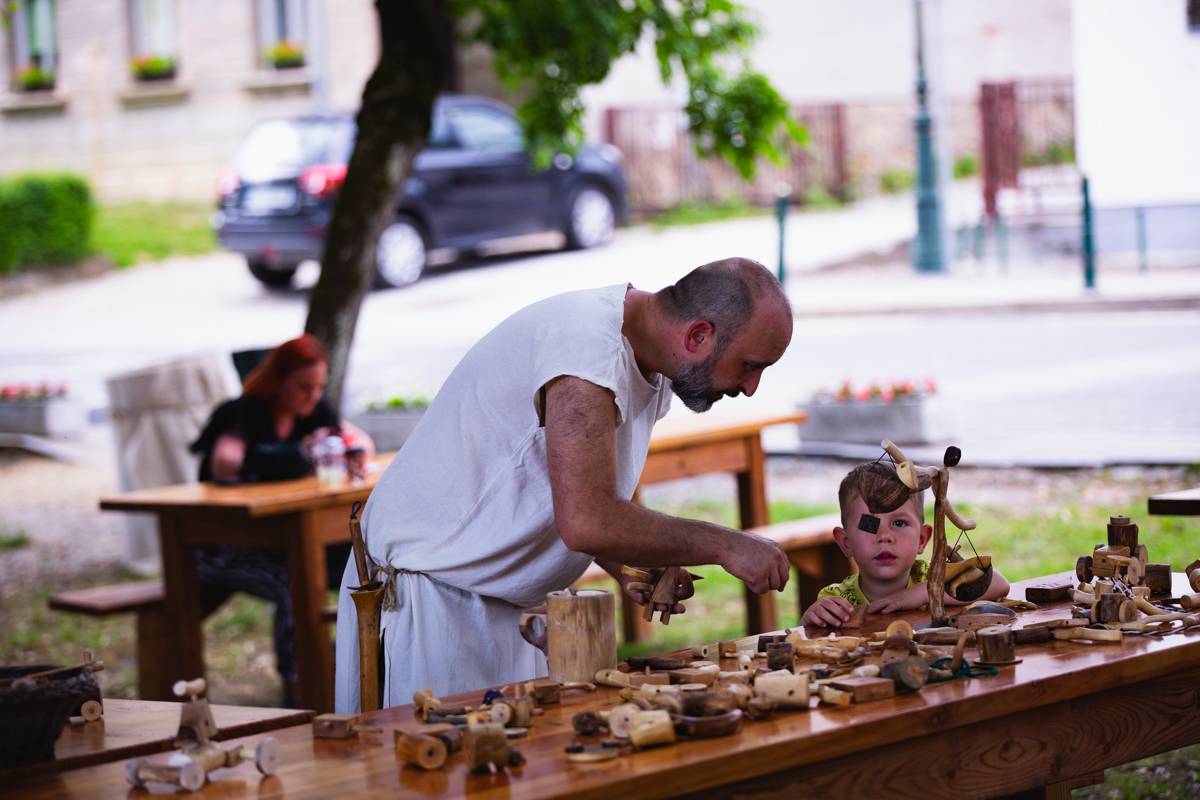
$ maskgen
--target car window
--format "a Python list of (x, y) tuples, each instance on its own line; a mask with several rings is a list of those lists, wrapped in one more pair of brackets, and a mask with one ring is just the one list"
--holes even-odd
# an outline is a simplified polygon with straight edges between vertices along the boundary
[(458, 144), (446, 113), (439, 108), (435, 107), (430, 133), (427, 144), (428, 147), (442, 149), (457, 147)]
[(467, 149), (508, 151), (521, 150), (524, 146), (524, 137), (519, 123), (510, 115), (498, 109), (479, 105), (466, 105), (446, 108), (447, 121), (460, 144)]
[(318, 120), (271, 120), (260, 123), (253, 128), (235, 156), (235, 170), (245, 180), (265, 179), (297, 171), (315, 163), (326, 163), (342, 153), (348, 155), (353, 137), (352, 125), (332, 119)]

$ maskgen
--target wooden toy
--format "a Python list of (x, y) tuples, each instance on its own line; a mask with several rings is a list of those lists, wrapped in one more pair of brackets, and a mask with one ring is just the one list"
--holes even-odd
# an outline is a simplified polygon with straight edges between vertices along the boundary
[(951, 625), (962, 630), (976, 630), (980, 628), (995, 625), (1011, 624), (1016, 618), (1016, 612), (1001, 605), (992, 603), (982, 603), (969, 606), (961, 612), (950, 621)]
[(734, 708), (721, 713), (702, 716), (677, 716), (672, 718), (675, 733), (694, 738), (706, 738), (732, 735), (740, 730), (743, 714), (740, 709)]
[[(30, 673), (13, 678), (0, 679), (0, 687), (44, 684), (57, 679), (63, 679), (86, 672), (94, 674), (105, 669), (103, 661), (95, 660), (92, 650), (84, 650), (82, 663)], [(70, 718), (76, 720), (80, 718), (87, 723), (103, 718), (103, 702), (98, 689), (93, 689), (82, 695), (85, 697), (71, 713)]]
[(1194, 592), (1200, 593), (1200, 560), (1196, 560), (1187, 566), (1184, 571), (1188, 579), (1190, 586)]
[(633, 715), (629, 725), (628, 734), (631, 743), (636, 747), (641, 748), (672, 743), (676, 741), (675, 729), (669, 713), (664, 710), (655, 709), (647, 711), (639, 711)]
[(1147, 571), (1147, 548), (1138, 542), (1138, 526), (1125, 515), (1113, 515), (1107, 527), (1107, 545), (1096, 545), (1091, 555), (1079, 557), (1076, 566), (1076, 575), (1082, 583), (1089, 583), (1095, 578), (1117, 578), (1131, 586), (1142, 585)]
[(144, 758), (133, 758), (125, 764), (125, 778), (134, 787), (143, 788), (148, 783), (175, 785), (191, 791), (197, 791), (205, 785), (208, 773), (221, 768), (232, 768), (247, 760), (254, 760), (259, 771), (264, 775), (273, 775), (278, 770), (281, 760), (281, 747), (273, 737), (267, 736), (260, 740), (254, 751), (236, 744), (225, 748), (210, 740), (218, 732), (207, 699), (202, 696), (206, 690), (206, 682), (202, 677), (191, 681), (178, 681), (172, 689), (177, 697), (187, 697), (181, 707), (181, 718), (175, 741), (179, 751), (168, 763), (153, 763)]
[(509, 744), (508, 737), (503, 727), (496, 723), (484, 723), (480, 724), (470, 724), (465, 727), (462, 737), (462, 747), (465, 761), (470, 772), (490, 771), (494, 773), (507, 767), (516, 767), (524, 764), (524, 758), (516, 748)]
[(809, 681), (807, 675), (797, 675), (785, 669), (761, 674), (756, 678), (753, 687), (755, 695), (782, 709), (807, 709), (809, 705)]
[(853, 695), (849, 692), (833, 688), (831, 685), (821, 685), (818, 689), (818, 695), (821, 703), (828, 705), (842, 707), (849, 706), (853, 700)]
[(1145, 584), (1152, 596), (1170, 596), (1172, 589), (1171, 569), (1169, 564), (1146, 564)]
[(1065, 579), (1060, 579), (1029, 586), (1025, 589), (1025, 600), (1038, 604), (1042, 604), (1071, 599), (1071, 593), (1075, 583)]
[(949, 470), (960, 462), (962, 452), (956, 447), (947, 448), (942, 467), (916, 467), (892, 441), (884, 440), (880, 445), (895, 460), (897, 475), (909, 492), (932, 489), (934, 497), (934, 533), (928, 580), (929, 608), (933, 626), (947, 625), (948, 621), (945, 611), (945, 580), (947, 556), (947, 545), (944, 522), (947, 518), (962, 531), (975, 530), (975, 521), (960, 517), (948, 500)]
[(916, 692), (927, 683), (930, 675), (930, 667), (924, 658), (914, 655), (910, 655), (900, 660), (894, 661), (882, 666), (880, 670), (880, 677), (891, 680), (894, 684), (896, 689), (904, 693)]
[(340, 714), (329, 713), (316, 716), (312, 722), (313, 738), (318, 739), (345, 739), (352, 738), (357, 735), (359, 715), (355, 714)]
[(429, 770), (441, 768), (449, 756), (460, 749), (462, 741), (462, 728), (448, 724), (435, 724), (408, 731), (402, 730), (394, 730), (394, 747), (397, 759), (403, 763)]
[(767, 649), (767, 668), (772, 671), (779, 670), (786, 670), (791, 671), (794, 664), (794, 655), (793, 646), (787, 642), (768, 644)]
[(976, 629), (975, 634), (980, 653), (979, 663), (996, 666), (1014, 664), (1020, 661), (1015, 654), (1015, 641), (1012, 628), (1006, 625), (995, 625)]

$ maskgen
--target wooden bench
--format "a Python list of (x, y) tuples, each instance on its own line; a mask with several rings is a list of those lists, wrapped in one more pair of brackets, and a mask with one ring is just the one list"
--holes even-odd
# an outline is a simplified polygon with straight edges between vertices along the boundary
[[(847, 576), (852, 570), (849, 560), (842, 554), (833, 537), (833, 528), (841, 524), (839, 513), (833, 513), (753, 528), (751, 532), (770, 539), (780, 545), (797, 573), (798, 614), (814, 602), (820, 589)], [(652, 628), (643, 620), (641, 609), (618, 592), (622, 616), (622, 628), (625, 641), (634, 642), (649, 638)], [(594, 563), (575, 583), (580, 584), (595, 583), (613, 579), (598, 564)]]
[(165, 674), (163, 668), (166, 661), (162, 648), (170, 640), (164, 604), (164, 594), (161, 580), (144, 581), (95, 587), (64, 592), (51, 597), (48, 604), (52, 609), (100, 617), (134, 612), (136, 619), (137, 682), (139, 698), (171, 697), (171, 684), (178, 677)]
[[(136, 652), (138, 693), (140, 698), (170, 697), (172, 683), (179, 677), (164, 674), (162, 666), (165, 662), (161, 648), (168, 639), (165, 635), (167, 622), (165, 613), (163, 584), (158, 580), (148, 580), (63, 592), (51, 597), (48, 602), (50, 609), (72, 612), (100, 618), (132, 612), (136, 618)], [(336, 623), (337, 606), (323, 608), (321, 619), (328, 623)]]

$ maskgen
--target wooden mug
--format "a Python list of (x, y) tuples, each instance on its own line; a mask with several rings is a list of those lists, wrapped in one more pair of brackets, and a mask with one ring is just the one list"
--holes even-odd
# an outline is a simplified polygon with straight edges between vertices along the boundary
[[(522, 638), (546, 654), (550, 679), (560, 682), (592, 682), (597, 671), (616, 667), (615, 599), (611, 592), (604, 590), (566, 590), (548, 593), (545, 606), (527, 610), (522, 615), (519, 625)], [(535, 618), (543, 621), (544, 629), (539, 635), (533, 632), (532, 623)]]

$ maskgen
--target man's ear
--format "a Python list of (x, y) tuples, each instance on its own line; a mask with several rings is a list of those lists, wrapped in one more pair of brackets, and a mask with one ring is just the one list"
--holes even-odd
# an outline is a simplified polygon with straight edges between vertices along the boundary
[(848, 558), (852, 558), (847, 535), (843, 527), (839, 526), (835, 526), (832, 531), (836, 543), (844, 555)]
[(711, 322), (704, 320), (697, 320), (690, 323), (686, 329), (684, 347), (688, 353), (706, 357), (715, 348), (715, 329)]
[(919, 542), (918, 553), (923, 552), (928, 542), (932, 535), (933, 531), (932, 527), (926, 523), (921, 529), (921, 536)]

